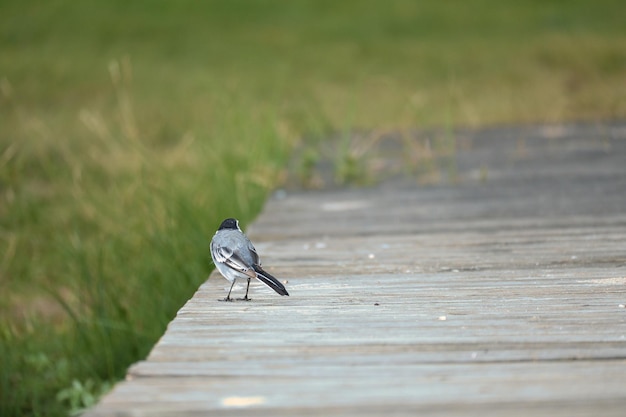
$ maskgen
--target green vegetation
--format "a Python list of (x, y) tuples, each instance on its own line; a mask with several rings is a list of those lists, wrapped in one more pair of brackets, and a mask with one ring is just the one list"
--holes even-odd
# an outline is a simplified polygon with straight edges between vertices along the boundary
[[(218, 223), (228, 215), (249, 222), (261, 208), (268, 191), (283, 181), (290, 151), (306, 137), (308, 151), (298, 175), (308, 182), (320, 153), (316, 146), (332, 133), (342, 132), (336, 161), (338, 181), (359, 180), (369, 146), (351, 142), (350, 132), (357, 131), (577, 120), (605, 120), (626, 116), (626, 10), (621, 1), (430, 1), (190, 1), (3, 0), (0, 7), (0, 293), (0, 415), (62, 416), (90, 405), (125, 372), (128, 365), (146, 355), (176, 312), (211, 271), (207, 245)], [(422, 148), (408, 143), (410, 164), (420, 164)]]

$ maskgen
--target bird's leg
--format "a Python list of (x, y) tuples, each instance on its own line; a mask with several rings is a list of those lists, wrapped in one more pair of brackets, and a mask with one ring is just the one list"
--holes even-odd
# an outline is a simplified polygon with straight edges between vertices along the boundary
[(249, 301), (251, 300), (248, 296), (249, 287), (251, 278), (249, 276), (248, 279), (246, 291), (244, 298), (240, 299), (245, 301)]
[(233, 280), (233, 281), (230, 288), (226, 298), (225, 298), (219, 301), (232, 301), (231, 297), (230, 299), (230, 294), (234, 285), (236, 280)]

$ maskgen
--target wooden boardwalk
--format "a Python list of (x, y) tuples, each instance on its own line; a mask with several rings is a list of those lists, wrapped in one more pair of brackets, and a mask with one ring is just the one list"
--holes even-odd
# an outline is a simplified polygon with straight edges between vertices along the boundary
[(177, 315), (147, 359), (131, 367), (126, 378), (86, 416), (243, 415), (266, 416), (336, 415), (349, 416), (391, 415), (462, 416), (626, 416), (626, 153), (626, 125), (584, 126), (458, 133), (463, 145), (456, 158), (459, 183), (420, 187), (409, 181), (395, 180), (370, 189), (322, 191), (289, 194), (271, 200), (249, 231), (268, 271), (285, 281), (291, 297), (281, 297), (254, 286), (251, 302), (221, 303), (229, 283), (214, 273)]

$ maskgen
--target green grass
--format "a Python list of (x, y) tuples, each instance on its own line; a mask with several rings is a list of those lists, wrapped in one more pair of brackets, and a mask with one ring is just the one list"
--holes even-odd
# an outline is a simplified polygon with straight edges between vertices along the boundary
[[(284, 181), (286, 163), (293, 147), (306, 138), (311, 147), (333, 132), (544, 122), (613, 120), (626, 117), (626, 10), (620, 1), (446, 1), (164, 1), (3, 1), (0, 7), (0, 292), (0, 415), (67, 415), (93, 403), (99, 394), (124, 375), (127, 365), (145, 356), (179, 308), (210, 272), (208, 242), (218, 223), (228, 215), (249, 222), (258, 213), (269, 190)], [(361, 170), (346, 141), (342, 175), (349, 176)], [(299, 175), (306, 179), (318, 155), (313, 149)]]

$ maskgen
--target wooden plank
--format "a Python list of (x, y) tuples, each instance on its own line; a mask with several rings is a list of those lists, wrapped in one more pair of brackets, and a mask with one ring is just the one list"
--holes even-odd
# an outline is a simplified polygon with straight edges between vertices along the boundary
[(620, 126), (608, 140), (596, 141), (572, 131), (558, 140), (528, 140), (524, 157), (503, 162), (518, 139), (505, 138), (496, 144), (484, 139), (488, 132), (465, 138), (466, 151), (458, 156), (462, 175), (470, 179), (476, 158), (492, 161), (498, 176), (485, 184), (472, 183), (421, 187), (395, 181), (374, 189), (295, 193), (269, 201), (263, 214), (249, 230), (267, 270), (284, 280), (291, 296), (282, 298), (255, 284), (251, 302), (220, 303), (229, 283), (214, 273), (180, 311), (147, 359), (132, 366), (125, 381), (117, 385), (87, 416), (200, 415), (478, 415), (623, 416), (626, 409), (626, 161), (626, 134)]

